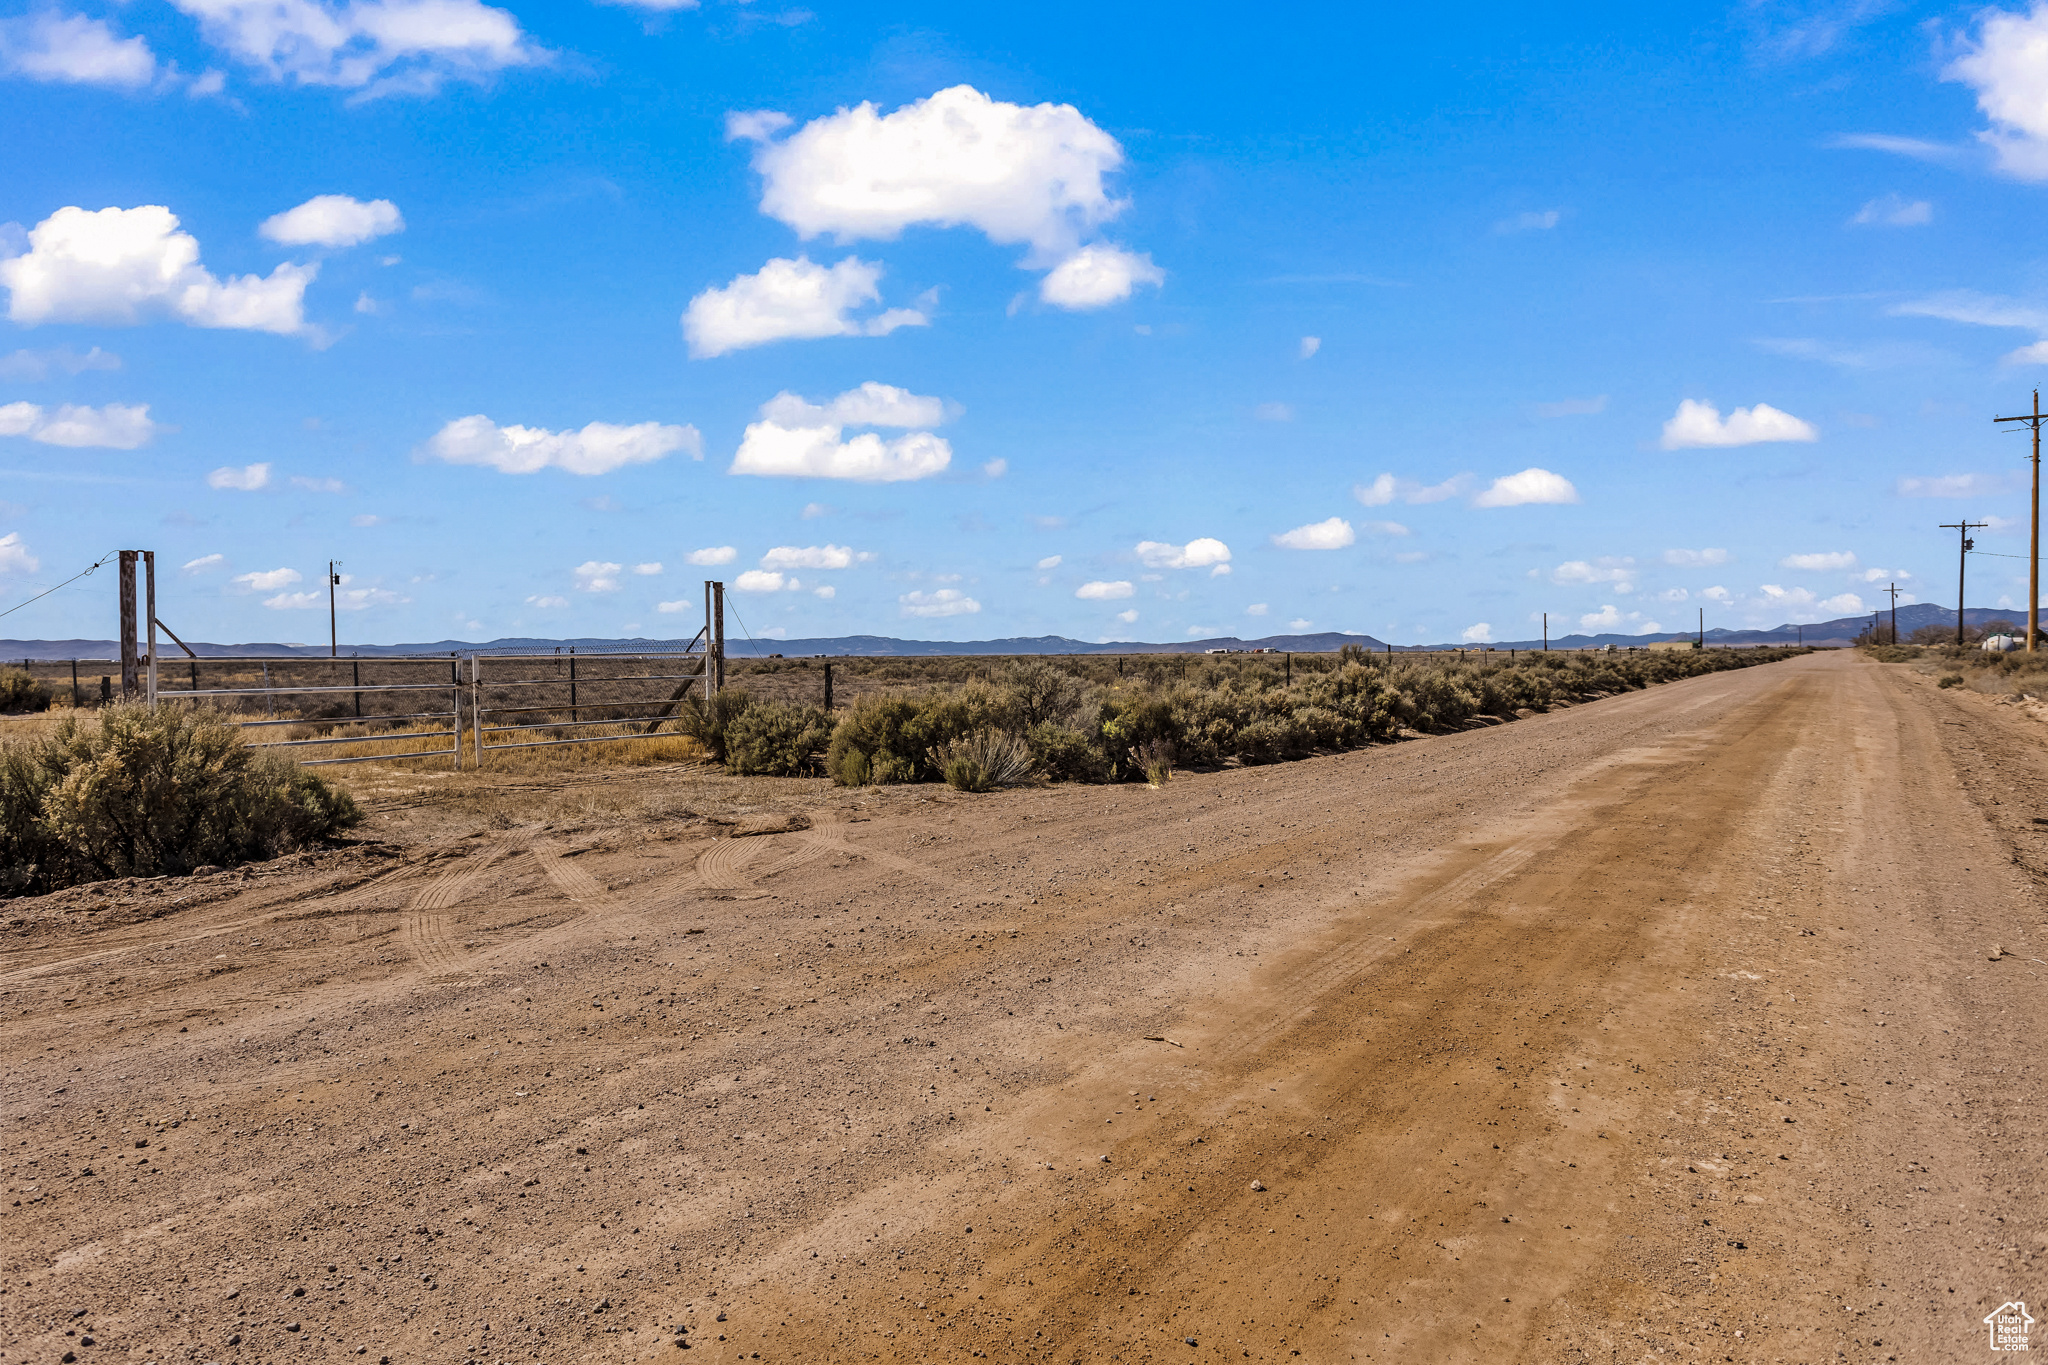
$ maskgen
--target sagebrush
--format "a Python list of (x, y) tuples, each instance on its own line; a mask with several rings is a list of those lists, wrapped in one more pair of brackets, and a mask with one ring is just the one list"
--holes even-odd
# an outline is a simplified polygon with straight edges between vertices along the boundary
[(235, 721), (217, 711), (117, 704), (88, 719), (66, 718), (45, 738), (0, 746), (0, 889), (19, 894), (114, 877), (189, 873), (199, 867), (267, 859), (331, 837), (361, 819), (352, 797), (287, 758), (247, 746)]
[[(1106, 681), (1082, 675), (1053, 660), (1034, 659), (983, 670), (956, 687), (860, 696), (842, 713), (831, 735), (823, 767), (842, 786), (944, 780), (959, 786), (980, 780), (960, 746), (972, 737), (1002, 735), (1014, 738), (1036, 775), (1055, 781), (1163, 781), (1177, 768), (1212, 769), (1227, 762), (1266, 764), (1391, 740), (1405, 729), (1433, 732), (1500, 720), (1689, 676), (1791, 658), (1798, 650), (1719, 650), (1646, 654), (1536, 653), (1511, 661), (1487, 653), (1460, 660), (1385, 658), (1348, 646), (1335, 661), (1283, 672), (1264, 660), (1248, 668), (1202, 659), (1143, 659)], [(1075, 669), (1101, 669), (1100, 663), (1078, 662)]]

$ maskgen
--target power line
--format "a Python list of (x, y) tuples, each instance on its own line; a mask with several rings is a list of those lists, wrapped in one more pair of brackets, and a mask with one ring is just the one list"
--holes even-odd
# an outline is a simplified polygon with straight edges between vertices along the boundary
[(115, 551), (105, 555), (80, 573), (13, 607), (0, 612), (0, 618), (9, 615), (89, 575), (116, 557), (119, 552)]

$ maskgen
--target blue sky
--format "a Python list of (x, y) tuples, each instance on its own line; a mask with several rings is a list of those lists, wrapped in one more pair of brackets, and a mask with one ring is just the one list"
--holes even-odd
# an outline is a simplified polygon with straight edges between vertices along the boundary
[[(1988, 420), (2024, 408), (2048, 358), (2048, 277), (2037, 245), (2048, 182), (2048, 11), (1876, 5), (1486, 9), (1453, 26), (1410, 6), (1300, 8), (1278, 22), (1154, 7), (583, 3), (486, 5), (474, 0), (0, 0), (0, 605), (13, 605), (121, 546), (158, 551), (160, 614), (182, 634), (220, 641), (322, 639), (325, 560), (343, 561), (343, 641), (694, 633), (704, 577), (724, 578), (748, 634), (1164, 639), (1336, 628), (1407, 642), (1529, 637), (1541, 611), (1568, 629), (1773, 625), (1874, 609), (1895, 580), (1917, 601), (1952, 598), (1955, 519), (1991, 520), (1980, 550), (2025, 556), (2024, 440)], [(4, 617), (0, 634), (46, 638), (113, 634), (110, 574)], [(1977, 558), (1971, 603), (2025, 608), (2024, 558)]]

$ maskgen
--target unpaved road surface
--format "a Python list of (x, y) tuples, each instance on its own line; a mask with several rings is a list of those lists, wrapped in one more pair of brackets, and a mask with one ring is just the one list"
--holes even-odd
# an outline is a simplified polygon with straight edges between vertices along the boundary
[(1701, 678), (1459, 736), (1143, 788), (1061, 788), (977, 797), (926, 788), (848, 794), (801, 786), (810, 826), (750, 835), (680, 815), (657, 824), (441, 831), (263, 872), (14, 902), (0, 975), (6, 1193), (0, 1204), (0, 1360), (781, 1361), (1955, 1361), (1990, 1357), (1982, 1317), (2010, 1298), (2042, 1302), (2048, 827), (2044, 726), (1843, 653)]

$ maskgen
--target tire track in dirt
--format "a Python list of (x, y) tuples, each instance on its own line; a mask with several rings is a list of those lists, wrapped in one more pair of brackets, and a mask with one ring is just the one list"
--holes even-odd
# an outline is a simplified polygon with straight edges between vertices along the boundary
[(509, 841), (487, 846), (461, 859), (457, 865), (439, 874), (417, 895), (408, 910), (401, 930), (404, 941), (423, 971), (431, 980), (456, 979), (462, 974), (464, 957), (451, 940), (448, 911), (466, 897), (482, 875), (501, 855), (517, 846)]
[(629, 908), (601, 884), (572, 858), (564, 855), (544, 840), (530, 844), (529, 850), (548, 879), (562, 894), (585, 910), (587, 922), (609, 930), (623, 931)]

